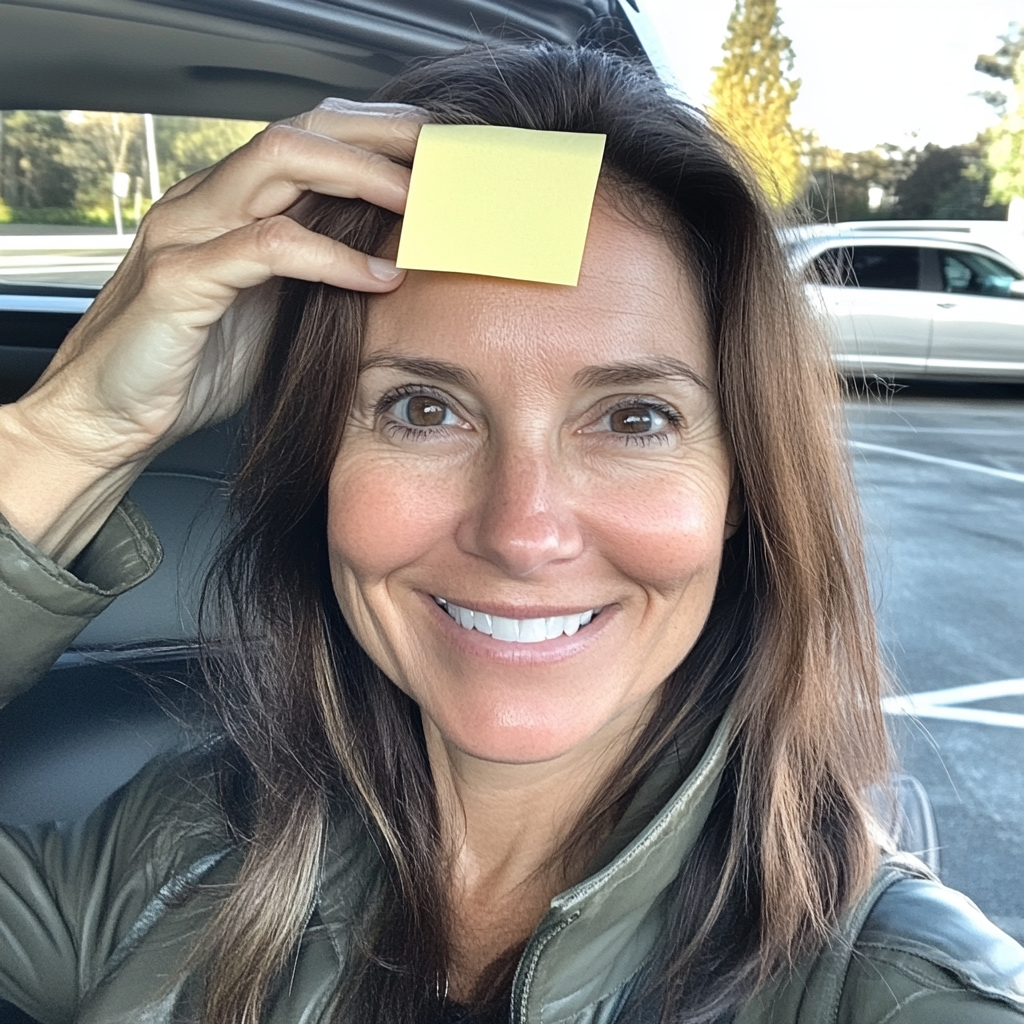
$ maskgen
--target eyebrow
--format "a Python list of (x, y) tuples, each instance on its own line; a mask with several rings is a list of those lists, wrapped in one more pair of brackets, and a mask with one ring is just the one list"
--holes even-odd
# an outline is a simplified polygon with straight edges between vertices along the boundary
[[(662, 380), (687, 380), (710, 393), (711, 387), (693, 368), (683, 361), (670, 357), (659, 357), (650, 359), (586, 366), (573, 376), (573, 385), (578, 388), (618, 386), (631, 387)], [(469, 389), (479, 381), (476, 375), (460, 366), (445, 361), (380, 353), (367, 359), (362, 363), (359, 373), (378, 367), (398, 370), (409, 375), (423, 377)]]
[(685, 362), (671, 357), (658, 357), (644, 360), (617, 362), (609, 364), (587, 366), (574, 374), (573, 383), (578, 388), (615, 386), (632, 387), (656, 381), (672, 379), (689, 381), (706, 391), (712, 390), (703, 377)]
[(444, 361), (425, 358), (405, 357), (381, 353), (370, 357), (361, 364), (359, 372), (364, 372), (369, 369), (380, 367), (398, 370), (411, 376), (423, 377), (468, 389), (478, 382), (476, 375), (457, 365)]

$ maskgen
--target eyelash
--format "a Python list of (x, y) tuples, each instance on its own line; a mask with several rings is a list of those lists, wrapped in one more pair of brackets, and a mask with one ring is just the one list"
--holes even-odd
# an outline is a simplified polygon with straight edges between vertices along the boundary
[(667, 421), (667, 429), (655, 433), (643, 434), (620, 433), (610, 431), (623, 445), (645, 448), (655, 444), (665, 445), (669, 440), (669, 434), (678, 432), (683, 423), (683, 418), (673, 407), (639, 396), (633, 396), (619, 401), (603, 412), (600, 418), (602, 420), (623, 409), (637, 408), (656, 413)]
[[(376, 402), (375, 415), (378, 420), (384, 418), (397, 403), (405, 398), (424, 396), (436, 399), (440, 403), (451, 409), (452, 405), (451, 398), (440, 391), (425, 385), (404, 385), (388, 391)], [(393, 419), (387, 419), (383, 425), (383, 430), (391, 436), (397, 436), (403, 440), (423, 440), (436, 432), (439, 428), (419, 427)]]
[[(645, 448), (655, 444), (665, 444), (669, 440), (668, 433), (677, 432), (683, 423), (683, 419), (673, 407), (637, 396), (621, 400), (603, 412), (600, 418), (602, 420), (623, 409), (638, 408), (656, 413), (666, 421), (669, 429), (650, 434), (635, 434), (609, 431), (622, 445)], [(393, 407), (404, 398), (426, 396), (437, 400), (448, 408), (452, 407), (451, 399), (443, 392), (425, 385), (403, 385), (387, 392), (376, 402), (375, 415), (378, 420), (385, 418)], [(439, 427), (419, 427), (393, 419), (387, 419), (382, 427), (390, 436), (397, 436), (404, 440), (423, 440), (436, 433)]]

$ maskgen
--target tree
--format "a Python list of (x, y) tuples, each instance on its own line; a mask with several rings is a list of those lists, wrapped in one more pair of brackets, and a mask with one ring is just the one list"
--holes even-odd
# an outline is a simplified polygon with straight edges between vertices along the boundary
[[(863, 220), (876, 218), (897, 219), (1003, 219), (1006, 207), (992, 202), (988, 197), (992, 172), (985, 162), (985, 136), (980, 136), (974, 142), (946, 148), (929, 143), (922, 148), (902, 148), (888, 144), (860, 153), (842, 153), (819, 146), (810, 150), (807, 158), (810, 172), (804, 207), (811, 220), (830, 221)], [(869, 200), (869, 189), (881, 190), (882, 203), (873, 208)]]
[[(841, 222), (890, 216), (897, 184), (911, 172), (913, 152), (888, 144), (860, 152), (842, 152), (815, 143), (809, 146), (805, 157), (808, 173), (802, 213), (815, 221)], [(874, 208), (871, 203), (871, 189), (880, 189), (884, 203)]]
[(114, 173), (128, 173), (132, 189), (138, 196), (142, 190), (146, 170), (142, 115), (130, 113), (70, 111), (64, 116), (70, 130), (69, 153), (64, 159), (75, 167), (77, 176), (76, 206), (96, 217), (113, 218), (112, 186)]
[(994, 202), (1010, 204), (1014, 199), (1024, 198), (1024, 52), (1018, 56), (1014, 65), (1014, 94), (1007, 103), (1005, 112), (999, 124), (991, 131), (987, 154), (987, 163), (992, 172), (989, 196)]
[(1, 198), (8, 207), (32, 209), (56, 208), (73, 205), (77, 184), (75, 172), (65, 161), (70, 136), (67, 125), (59, 112), (19, 110), (2, 112), (3, 147), (0, 168)]
[(791, 107), (799, 92), (800, 80), (791, 77), (795, 61), (791, 40), (783, 34), (777, 0), (736, 0), (723, 45), (724, 59), (716, 68), (711, 91), (712, 100), (711, 115), (723, 131), (747, 156), (771, 200), (777, 205), (788, 205), (801, 194), (805, 170), (801, 161), (802, 140), (790, 125)]
[[(1024, 32), (1018, 23), (1012, 21), (1007, 32), (999, 36), (1002, 45), (991, 55), (982, 54), (978, 56), (975, 65), (977, 71), (1003, 81), (1013, 81), (1015, 64), (1024, 50)], [(998, 111), (999, 115), (1005, 114), (1008, 98), (1004, 92), (995, 90), (978, 94)]]
[(992, 174), (984, 159), (984, 139), (980, 138), (973, 143), (945, 147), (929, 144), (914, 155), (912, 172), (896, 184), (893, 216), (904, 219), (1004, 219), (1006, 206), (993, 204), (988, 199)]
[[(130, 200), (124, 211), (125, 219), (137, 222), (149, 200), (149, 179), (142, 114), (74, 111), (23, 111), (0, 111), (0, 220), (57, 224), (110, 223), (113, 217), (112, 190), (114, 173), (128, 174)], [(161, 182), (164, 188), (199, 169), (211, 165), (250, 139), (266, 123), (205, 118), (156, 116), (155, 122)]]
[(261, 122), (181, 116), (157, 116), (154, 121), (162, 187), (166, 189), (175, 182), (199, 170), (212, 165), (247, 142), (267, 125)]

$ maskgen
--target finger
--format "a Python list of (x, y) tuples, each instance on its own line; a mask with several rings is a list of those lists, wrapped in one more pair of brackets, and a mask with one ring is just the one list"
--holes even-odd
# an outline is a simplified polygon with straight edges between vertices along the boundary
[(409, 169), (377, 153), (280, 123), (266, 130), (218, 166), (186, 196), (192, 214), (184, 221), (184, 206), (175, 215), (181, 227), (188, 229), (189, 223), (208, 233), (214, 224), (227, 231), (256, 219), (271, 217), (289, 208), (307, 191), (347, 198), (359, 198), (397, 213), (404, 212), (410, 176)]
[(191, 191), (209, 176), (221, 161), (216, 164), (203, 168), (176, 182), (163, 192), (160, 202), (178, 197)]
[(405, 104), (389, 103), (360, 103), (340, 98), (327, 98), (313, 110), (289, 120), (297, 127), (388, 156), (406, 163), (411, 163), (420, 129), (431, 117), (425, 110)]
[(388, 292), (398, 287), (406, 272), (397, 270), (393, 262), (362, 253), (302, 226), (282, 215), (248, 224), (196, 246), (170, 248), (152, 259), (146, 274), (146, 286), (150, 293), (150, 306), (162, 306), (162, 311), (189, 321), (191, 326), (207, 326), (219, 318), (238, 292), (262, 283), (273, 277), (286, 277), (367, 292)]

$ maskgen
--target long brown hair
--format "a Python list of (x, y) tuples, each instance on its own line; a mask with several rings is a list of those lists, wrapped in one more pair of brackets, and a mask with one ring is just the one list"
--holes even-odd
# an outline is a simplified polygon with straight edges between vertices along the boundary
[[(866, 886), (876, 859), (863, 792), (884, 775), (888, 757), (879, 703), (880, 678), (852, 487), (841, 436), (839, 392), (824, 349), (787, 272), (768, 207), (741, 162), (698, 112), (672, 97), (649, 70), (597, 49), (535, 44), (465, 52), (413, 68), (385, 89), (379, 99), (420, 105), (439, 123), (480, 123), (606, 134), (606, 186), (629, 210), (666, 233), (696, 273), (710, 327), (722, 414), (734, 451), (746, 517), (725, 550), (718, 590), (707, 625), (624, 762), (582, 820), (606, 822), (681, 728), (712, 726), (731, 704), (735, 723), (730, 759), (713, 811), (672, 897), (669, 933), (637, 999), (652, 1001), (663, 1021), (709, 1021), (737, 1004), (772, 975), (821, 946), (840, 913)], [(448, 871), (417, 708), (375, 666), (354, 640), (338, 610), (327, 569), (325, 491), (359, 372), (365, 297), (326, 286), (286, 281), (262, 372), (252, 400), (248, 453), (232, 493), (233, 526), (208, 593), (217, 618), (209, 673), (232, 753), (223, 802), (246, 862), (204, 940), (205, 1020), (211, 1024), (255, 1024), (313, 912), (326, 849), (347, 829), (369, 833), (364, 878), (372, 911), (357, 923), (340, 984), (334, 1019), (402, 1023), (436, 1018), (449, 956)], [(308, 225), (365, 251), (379, 251), (395, 228), (395, 218), (363, 203), (311, 197), (300, 214)], [(497, 989), (480, 996), (498, 1002), (510, 979), (499, 971)]]

